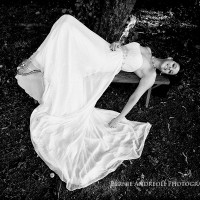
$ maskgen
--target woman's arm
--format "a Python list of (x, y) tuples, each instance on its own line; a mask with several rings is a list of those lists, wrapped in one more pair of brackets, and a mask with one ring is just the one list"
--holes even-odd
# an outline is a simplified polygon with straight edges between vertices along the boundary
[(142, 78), (141, 79), (138, 86), (134, 92), (129, 98), (128, 102), (127, 103), (120, 114), (109, 123), (109, 126), (112, 127), (116, 127), (117, 123), (129, 113), (129, 112), (138, 101), (143, 94), (151, 87), (152, 87), (155, 81), (156, 77), (156, 73), (152, 73), (154, 74), (149, 74), (149, 75)]

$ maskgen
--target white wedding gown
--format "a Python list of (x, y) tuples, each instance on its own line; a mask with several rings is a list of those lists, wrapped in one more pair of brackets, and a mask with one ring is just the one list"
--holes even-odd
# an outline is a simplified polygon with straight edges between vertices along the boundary
[(30, 127), (31, 139), (36, 152), (50, 168), (58, 174), (61, 180), (65, 181), (67, 190), (73, 190), (85, 187), (103, 178), (107, 175), (115, 170), (124, 160), (140, 158), (144, 146), (145, 140), (151, 127), (149, 123), (130, 121), (125, 118), (120, 122), (116, 128), (110, 128), (108, 124), (112, 119), (120, 114), (115, 111), (96, 108), (95, 104), (102, 95), (112, 81), (116, 74), (122, 69), (123, 57), (123, 50), (111, 51), (109, 48), (109, 43), (93, 32), (75, 18), (69, 15), (64, 15), (56, 21), (47, 37), (35, 53), (31, 57), (32, 64), (43, 72), (26, 76), (17, 75), (18, 84), (31, 96), (41, 103), (32, 113), (30, 119)]

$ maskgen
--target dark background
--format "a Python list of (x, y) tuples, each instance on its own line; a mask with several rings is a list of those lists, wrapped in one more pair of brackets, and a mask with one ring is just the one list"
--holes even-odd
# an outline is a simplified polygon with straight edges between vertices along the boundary
[[(50, 200), (59, 199), (153, 199), (166, 198), (199, 199), (200, 195), (200, 167), (199, 163), (200, 157), (200, 129), (199, 125), (200, 117), (200, 45), (199, 36), (200, 6), (199, 1), (163, 0), (140, 0), (136, 2), (132, 0), (82, 0), (71, 1), (63, 0), (34, 1), (24, 0), (1, 0), (0, 19), (0, 109), (0, 163), (0, 199), (46, 199)], [(24, 90), (19, 87), (15, 79), (16, 69), (20, 62), (29, 57), (38, 47), (48, 34), (53, 23), (63, 14), (71, 14), (109, 42), (118, 40), (123, 31), (130, 14), (134, 14), (138, 19), (135, 29), (131, 30), (126, 42), (136, 41), (145, 46), (149, 46), (156, 57), (164, 58), (169, 56), (181, 64), (181, 72), (176, 76), (169, 76), (170, 86), (162, 86), (154, 90), (150, 100), (149, 108), (145, 108), (145, 94), (127, 116), (127, 119), (137, 121), (147, 121), (153, 125), (146, 141), (142, 155), (138, 160), (125, 161), (117, 170), (101, 180), (85, 188), (71, 192), (66, 189), (64, 184), (56, 174), (51, 178), (51, 173), (53, 173), (37, 155), (30, 140), (29, 123), (31, 113), (37, 106), (32, 98), (27, 95)], [(137, 85), (112, 83), (97, 103), (95, 107), (114, 110), (120, 112)], [(111, 181), (132, 182), (153, 181), (157, 182), (162, 180), (180, 182), (198, 182), (198, 186), (174, 186), (158, 187), (126, 186), (110, 187)]]

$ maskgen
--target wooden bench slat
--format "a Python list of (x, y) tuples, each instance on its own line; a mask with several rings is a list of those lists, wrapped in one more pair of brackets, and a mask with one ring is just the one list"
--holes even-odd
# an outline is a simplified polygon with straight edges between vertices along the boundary
[[(138, 76), (133, 73), (128, 72), (120, 71), (114, 78), (112, 82), (127, 83), (138, 83), (140, 79)], [(164, 77), (165, 76), (157, 75), (156, 79), (155, 84), (160, 84), (169, 85), (170, 83), (169, 79)]]
[[(139, 83), (140, 79), (136, 74), (128, 72), (122, 71), (120, 71), (114, 78), (112, 81), (112, 82), (125, 83)], [(159, 75), (157, 75), (156, 79), (154, 85), (155, 83), (155, 86), (148, 89), (147, 93), (146, 104), (145, 103), (146, 108), (148, 107), (151, 94), (151, 90), (157, 87), (157, 86), (164, 85), (169, 85), (170, 83), (169, 79), (163, 76)]]

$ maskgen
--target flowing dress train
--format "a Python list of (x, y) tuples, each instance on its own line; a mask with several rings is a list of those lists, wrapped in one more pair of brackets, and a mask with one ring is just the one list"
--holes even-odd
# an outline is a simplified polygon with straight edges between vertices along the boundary
[[(124, 160), (140, 158), (144, 146), (145, 140), (151, 127), (149, 123), (130, 121), (125, 118), (120, 122), (116, 128), (110, 128), (108, 124), (112, 119), (120, 114), (116, 111), (96, 108), (95, 105), (121, 68), (123, 61), (123, 50), (111, 51), (109, 48), (109, 43), (89, 29), (75, 18), (69, 15), (62, 15), (55, 23), (44, 41), (37, 50), (31, 57), (31, 63), (42, 71), (38, 79), (37, 74), (25, 76), (17, 75), (18, 84), (31, 96), (40, 101), (40, 105), (33, 110), (30, 119), (30, 129), (31, 139), (35, 150), (47, 165), (51, 169), (59, 175), (60, 179), (64, 181), (68, 190), (73, 190), (85, 187), (103, 178), (107, 175), (115, 170)], [(42, 77), (44, 87), (40, 91), (31, 87), (27, 89), (31, 81), (41, 80)], [(33, 93), (38, 91), (38, 95)]]

